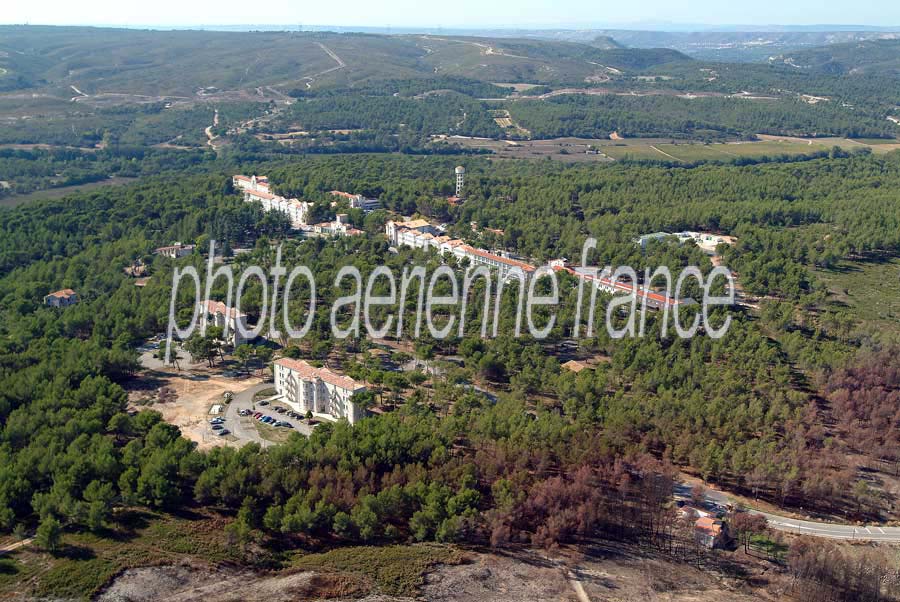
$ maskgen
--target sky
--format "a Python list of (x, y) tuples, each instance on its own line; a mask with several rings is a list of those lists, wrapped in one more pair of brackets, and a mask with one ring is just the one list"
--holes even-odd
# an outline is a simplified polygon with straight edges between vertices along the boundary
[(900, 26), (900, 2), (893, 0), (757, 0), (750, 3), (731, 0), (554, 0), (455, 0), (449, 3), (424, 0), (341, 0), (328, 2), (304, 0), (266, 0), (260, 3), (239, 0), (3, 0), (0, 23), (21, 23), (67, 25), (169, 26), (262, 25), (283, 24), (287, 30), (302, 25), (368, 26), (474, 28), (498, 27), (507, 28), (590, 28), (651, 25), (658, 29), (665, 24), (744, 25), (794, 25), (847, 24), (876, 26)]

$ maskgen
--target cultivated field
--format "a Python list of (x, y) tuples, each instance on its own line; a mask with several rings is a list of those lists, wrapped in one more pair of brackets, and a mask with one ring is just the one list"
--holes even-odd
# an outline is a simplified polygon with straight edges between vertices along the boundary
[(481, 138), (452, 137), (449, 141), (467, 148), (488, 149), (503, 158), (549, 158), (568, 162), (624, 160), (681, 162), (714, 161), (727, 162), (742, 158), (758, 158), (766, 156), (796, 156), (829, 150), (836, 146), (848, 151), (868, 147), (875, 153), (884, 153), (900, 149), (900, 141), (866, 141), (841, 138), (826, 138), (810, 139), (761, 135), (758, 141), (738, 141), (706, 144), (699, 142), (644, 138), (610, 140), (606, 139), (562, 138), (544, 140), (500, 141)]

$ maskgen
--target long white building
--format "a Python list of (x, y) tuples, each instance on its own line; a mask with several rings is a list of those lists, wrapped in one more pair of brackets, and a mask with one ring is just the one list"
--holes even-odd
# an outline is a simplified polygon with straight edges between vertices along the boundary
[(288, 199), (272, 193), (270, 187), (268, 177), (252, 175), (254, 176), (234, 175), (233, 180), (234, 187), (243, 190), (245, 202), (257, 202), (261, 204), (264, 211), (276, 210), (287, 214), (294, 229), (300, 229), (308, 223), (309, 213), (313, 203), (296, 199)]
[[(482, 265), (498, 270), (501, 278), (506, 278), (514, 269), (519, 268), (526, 276), (536, 271), (534, 266), (523, 261), (503, 256), (470, 246), (462, 241), (445, 236), (435, 236), (436, 229), (423, 219), (405, 222), (397, 222), (389, 221), (386, 225), (386, 233), (391, 242), (397, 245), (426, 249), (432, 248), (445, 257), (452, 256), (459, 262), (467, 258), (471, 265)], [(692, 299), (676, 299), (635, 283), (621, 282), (578, 268), (566, 267), (565, 262), (561, 260), (550, 261), (549, 266), (557, 272), (563, 271), (594, 284), (600, 290), (613, 294), (626, 294), (637, 297), (639, 302), (646, 302), (648, 307), (656, 309), (694, 303)]]
[(274, 362), (275, 388), (284, 401), (298, 413), (305, 414), (310, 410), (315, 416), (332, 420), (346, 418), (351, 425), (364, 418), (365, 409), (351, 400), (354, 394), (366, 391), (367, 386), (349, 377), (337, 374), (326, 368), (317, 368), (304, 361), (283, 358)]
[(525, 262), (473, 247), (460, 240), (441, 235), (437, 229), (425, 220), (421, 219), (403, 222), (388, 221), (385, 227), (386, 234), (392, 243), (396, 245), (425, 249), (434, 249), (442, 255), (454, 257), (459, 262), (466, 259), (473, 265), (484, 265), (498, 270), (503, 279), (517, 267), (527, 274), (535, 271), (535, 267)]

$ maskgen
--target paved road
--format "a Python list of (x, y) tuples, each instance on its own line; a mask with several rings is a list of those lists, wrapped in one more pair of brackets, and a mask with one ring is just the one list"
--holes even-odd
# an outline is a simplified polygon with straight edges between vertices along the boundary
[[(795, 519), (751, 509), (749, 511), (763, 516), (767, 519), (769, 527), (776, 530), (805, 535), (832, 539), (851, 540), (890, 543), (900, 543), (900, 527), (864, 526), (801, 520)], [(716, 506), (723, 506), (734, 502), (728, 494), (715, 490), (707, 489), (706, 497), (707, 503)], [(687, 484), (682, 483), (675, 486), (675, 498), (689, 499), (691, 487)]]
[[(231, 403), (227, 404), (224, 416), (226, 420), (225, 425), (238, 440), (242, 444), (252, 441), (258, 443), (263, 447), (268, 447), (275, 443), (260, 436), (252, 417), (242, 417), (237, 413), (242, 409), (251, 409), (253, 405), (253, 396), (258, 392), (273, 387), (272, 383), (262, 383), (236, 393)], [(306, 436), (311, 435), (312, 429), (304, 420), (289, 420), (293, 426), (295, 431)], [(256, 409), (276, 418), (282, 417), (278, 413), (271, 411), (267, 411), (271, 406), (257, 406)]]

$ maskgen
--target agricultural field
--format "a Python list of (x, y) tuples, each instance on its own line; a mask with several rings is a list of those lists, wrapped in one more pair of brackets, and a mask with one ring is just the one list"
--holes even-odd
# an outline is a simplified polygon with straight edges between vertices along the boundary
[(686, 142), (675, 142), (670, 139), (658, 139), (640, 138), (617, 140), (578, 138), (562, 138), (542, 140), (500, 141), (482, 138), (451, 137), (449, 141), (468, 149), (487, 150), (502, 158), (550, 158), (565, 162), (606, 161), (658, 161), (691, 163), (703, 161), (730, 162), (743, 158), (754, 159), (765, 157), (798, 156), (829, 151), (836, 146), (848, 152), (868, 147), (873, 153), (889, 152), (900, 148), (900, 144), (887, 144), (871, 145), (858, 141), (840, 138), (807, 139), (799, 138), (778, 138), (761, 136), (762, 140), (714, 143)]

